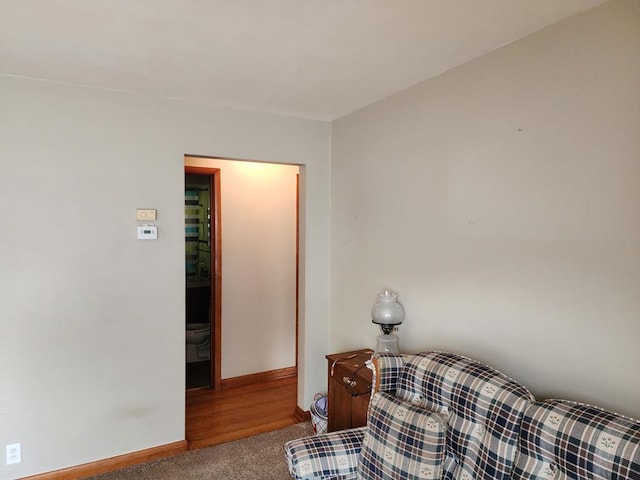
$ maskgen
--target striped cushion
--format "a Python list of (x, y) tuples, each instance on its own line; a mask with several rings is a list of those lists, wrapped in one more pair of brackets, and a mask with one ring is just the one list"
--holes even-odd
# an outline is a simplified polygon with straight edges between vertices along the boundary
[(354, 429), (346, 430), (292, 440), (286, 443), (284, 447), (290, 473), (293, 478), (300, 480), (317, 479), (321, 478), (330, 479), (355, 479), (355, 472), (366, 426)]
[(548, 400), (534, 403), (526, 410), (520, 435), (519, 457), (513, 475), (514, 480), (569, 480), (587, 479), (594, 480), (621, 480), (640, 479), (640, 423), (598, 408), (578, 403), (559, 400)]
[(426, 479), (434, 480), (441, 478), (446, 429), (444, 420), (441, 415), (404, 403), (388, 393), (375, 393), (370, 401), (368, 423), (363, 442), (360, 461), (357, 471), (357, 480)]
[(528, 390), (494, 369), (457, 354), (438, 352), (427, 352), (407, 357), (401, 371), (397, 386), (397, 397), (414, 405), (446, 415), (448, 419), (447, 435), (443, 479), (469, 480), (478, 479), (507, 480), (514, 466), (520, 423), (526, 407), (534, 400)]

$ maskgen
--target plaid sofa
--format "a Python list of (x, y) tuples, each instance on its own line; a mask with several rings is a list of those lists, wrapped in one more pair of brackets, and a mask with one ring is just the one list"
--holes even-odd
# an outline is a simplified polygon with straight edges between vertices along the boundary
[[(596, 408), (562, 401), (537, 402), (528, 390), (494, 369), (457, 354), (442, 352), (425, 352), (417, 355), (379, 354), (374, 355), (374, 391), (393, 398), (413, 413), (421, 411), (443, 419), (444, 429), (442, 452), (437, 469), (438, 477), (447, 480), (583, 480), (640, 480), (639, 455), (640, 423)], [(392, 480), (428, 478), (411, 464), (406, 471), (397, 468), (384, 470), (386, 451), (371, 449), (370, 443), (380, 444), (378, 429), (373, 424), (389, 424), (388, 420), (377, 418), (382, 412), (370, 405), (370, 426), (294, 440), (284, 446), (291, 476), (297, 480), (320, 479), (377, 479)], [(397, 429), (391, 429), (396, 443), (390, 448), (395, 453), (406, 445), (411, 451), (399, 455), (403, 469), (409, 463), (419, 460), (414, 448), (417, 443), (408, 438), (420, 429), (401, 424)]]
[[(442, 352), (426, 352), (417, 355), (381, 354), (374, 355), (375, 373), (374, 377), (375, 391), (390, 394), (411, 406), (438, 413), (447, 418), (443, 466), (443, 479), (508, 478), (515, 457), (519, 427), (525, 408), (535, 399), (525, 388), (493, 369), (460, 355)], [(292, 476), (297, 479), (324, 478), (356, 479), (364, 431), (360, 430), (357, 438), (344, 439), (344, 432), (335, 432), (320, 436), (291, 441), (284, 447)]]
[(601, 480), (640, 480), (640, 423), (597, 407), (563, 400), (547, 400), (530, 405), (525, 412), (520, 433), (519, 456), (512, 476), (513, 480), (561, 480), (578, 479)]

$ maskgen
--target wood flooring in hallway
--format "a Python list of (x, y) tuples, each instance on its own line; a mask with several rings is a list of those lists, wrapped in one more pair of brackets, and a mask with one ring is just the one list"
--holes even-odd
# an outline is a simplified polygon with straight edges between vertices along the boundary
[(297, 377), (290, 377), (260, 382), (250, 385), (218, 391), (204, 390), (195, 390), (186, 392), (186, 439), (190, 450), (218, 444), (286, 427), (300, 422), (295, 416), (297, 389)]

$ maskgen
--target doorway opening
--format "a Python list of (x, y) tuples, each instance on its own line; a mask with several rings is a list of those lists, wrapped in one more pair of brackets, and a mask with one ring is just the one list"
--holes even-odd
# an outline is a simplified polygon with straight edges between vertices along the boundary
[[(185, 434), (190, 448), (197, 448), (229, 439), (270, 430), (301, 421), (304, 413), (297, 406), (298, 370), (298, 314), (300, 229), (300, 166), (235, 159), (185, 155), (185, 174), (210, 175), (211, 207), (211, 291), (213, 320), (218, 329), (211, 333), (213, 367), (216, 371), (213, 386), (187, 390), (185, 413)], [(227, 411), (226, 402), (242, 410), (248, 405), (255, 406), (255, 394), (261, 399), (269, 389), (276, 389), (275, 393), (257, 416), (219, 416), (220, 409)], [(223, 252), (225, 268), (223, 289), (221, 265)], [(197, 277), (200, 271), (197, 263), (191, 266)], [(191, 177), (185, 177), (185, 186), (191, 186)], [(220, 213), (224, 199), (224, 226)], [(222, 302), (224, 302), (224, 319), (222, 319)], [(224, 320), (224, 339), (221, 333)]]
[[(205, 298), (204, 306), (209, 305), (212, 380), (210, 387), (205, 383), (194, 385), (189, 382), (188, 398), (207, 393), (201, 390), (224, 390), (274, 379), (297, 376), (298, 318), (298, 254), (299, 166), (233, 159), (185, 155), (185, 185), (187, 193), (202, 210), (192, 213), (197, 226), (191, 234), (198, 237), (191, 250), (200, 250), (187, 261), (188, 288), (187, 308), (198, 310), (190, 302), (191, 297), (198, 297), (198, 287)], [(194, 346), (187, 345), (187, 357), (202, 362), (199, 366), (188, 365), (187, 377), (191, 377), (191, 370), (201, 367), (206, 372), (206, 327), (196, 318), (188, 315), (187, 324), (194, 323), (193, 329), (204, 327), (204, 335), (191, 343), (203, 342)], [(211, 196), (211, 222), (208, 234), (207, 200), (198, 196), (199, 190), (208, 188)], [(224, 200), (224, 220), (220, 217)], [(223, 283), (221, 264), (225, 263)], [(203, 357), (193, 357), (204, 351)]]
[(220, 170), (215, 168), (185, 166), (185, 269), (186, 323), (185, 327), (186, 345), (186, 390), (203, 389), (219, 390), (221, 381), (221, 266), (220, 203)]

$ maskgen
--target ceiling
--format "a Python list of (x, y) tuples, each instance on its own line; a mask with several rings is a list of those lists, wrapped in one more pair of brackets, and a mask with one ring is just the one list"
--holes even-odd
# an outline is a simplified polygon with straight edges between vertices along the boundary
[(300, 117), (330, 121), (404, 89), (562, 19), (598, 5), (602, 0), (51, 0), (0, 0), (0, 75), (19, 76), (191, 101), (205, 104), (287, 114)]

